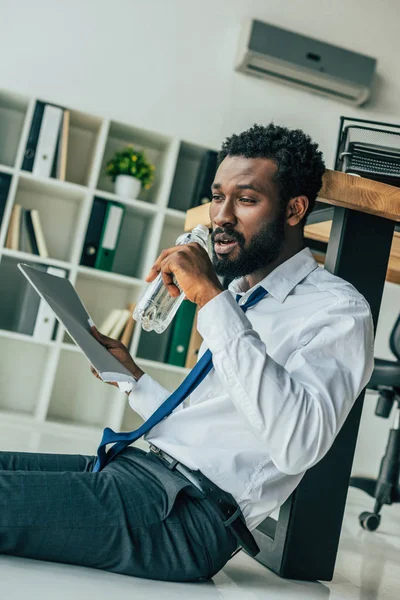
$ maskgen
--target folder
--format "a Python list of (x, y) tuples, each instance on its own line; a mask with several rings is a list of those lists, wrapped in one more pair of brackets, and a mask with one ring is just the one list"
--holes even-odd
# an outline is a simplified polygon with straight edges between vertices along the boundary
[[(33, 331), (33, 338), (43, 341), (49, 341), (52, 339), (56, 323), (56, 318), (54, 313), (47, 302), (41, 297)], [(47, 273), (63, 278), (65, 278), (67, 274), (66, 270), (55, 267), (48, 266), (46, 270)]]
[(91, 267), (95, 267), (95, 265), (106, 213), (107, 209), (107, 202), (100, 198), (95, 197), (93, 203), (91, 214), (88, 225), (83, 248), (80, 263), (85, 266)]
[(186, 358), (196, 309), (196, 304), (186, 299), (182, 303), (177, 312), (172, 323), (171, 341), (167, 352), (166, 363), (185, 367)]
[(33, 165), (32, 174), (43, 177), (50, 177), (52, 170), (63, 114), (62, 108), (46, 104), (44, 111), (38, 139)]
[(109, 202), (107, 206), (99, 247), (97, 253), (95, 264), (95, 268), (107, 271), (111, 271), (121, 228), (124, 211), (124, 206), (111, 202)]
[(3, 217), (8, 196), (11, 180), (11, 175), (3, 173), (0, 173), (0, 228), (1, 226)]
[(40, 101), (37, 101), (35, 107), (34, 113), (32, 119), (31, 126), (24, 155), (24, 157), (22, 165), (22, 169), (28, 171), (32, 171), (35, 156), (37, 147), (40, 130), (43, 117), (44, 111), (46, 104)]

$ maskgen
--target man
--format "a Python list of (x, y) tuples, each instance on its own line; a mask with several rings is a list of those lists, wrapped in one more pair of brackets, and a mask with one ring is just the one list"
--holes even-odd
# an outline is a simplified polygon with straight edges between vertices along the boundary
[[(148, 454), (131, 446), (112, 459), (100, 472), (93, 472), (95, 457), (0, 453), (0, 552), (96, 567), (120, 573), (156, 579), (183, 581), (207, 579), (217, 572), (240, 546), (252, 548), (251, 531), (289, 496), (308, 469), (318, 462), (330, 448), (352, 405), (369, 380), (373, 366), (373, 328), (369, 305), (353, 286), (319, 267), (304, 244), (303, 228), (321, 186), (324, 164), (316, 145), (302, 132), (272, 125), (267, 127), (255, 126), (240, 135), (233, 135), (223, 144), (210, 207), (212, 226), (213, 260), (195, 243), (163, 250), (146, 279), (151, 282), (160, 271), (172, 297), (179, 294), (173, 275), (189, 300), (199, 305), (198, 328), (204, 340), (199, 356), (209, 349), (212, 353), (213, 368), (190, 395), (190, 407), (179, 406), (172, 414), (150, 430), (146, 437), (152, 449)], [(94, 329), (92, 334), (130, 370), (133, 375), (129, 403), (146, 420), (170, 394), (138, 367), (121, 343), (104, 336)], [(233, 279), (228, 291), (222, 288), (218, 275)], [(248, 308), (247, 301), (256, 292), (258, 302)]]

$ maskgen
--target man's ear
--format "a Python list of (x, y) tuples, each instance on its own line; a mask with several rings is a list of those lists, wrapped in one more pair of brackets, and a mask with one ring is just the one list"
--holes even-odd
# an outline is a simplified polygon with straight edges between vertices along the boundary
[(305, 196), (299, 196), (290, 199), (287, 206), (286, 213), (287, 224), (291, 226), (297, 225), (304, 217), (307, 211), (309, 204), (308, 198)]

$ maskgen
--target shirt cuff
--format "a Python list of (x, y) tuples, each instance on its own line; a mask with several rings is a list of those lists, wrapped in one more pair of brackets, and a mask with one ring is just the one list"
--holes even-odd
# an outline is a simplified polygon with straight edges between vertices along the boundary
[(243, 311), (236, 302), (232, 294), (229, 290), (225, 290), (208, 302), (199, 310), (197, 326), (200, 334), (206, 343), (212, 353), (219, 351), (245, 331), (253, 327)]
[(132, 409), (145, 419), (151, 416), (154, 412), (170, 394), (170, 392), (151, 377), (145, 373), (136, 381), (135, 381), (131, 392), (129, 396), (129, 403)]

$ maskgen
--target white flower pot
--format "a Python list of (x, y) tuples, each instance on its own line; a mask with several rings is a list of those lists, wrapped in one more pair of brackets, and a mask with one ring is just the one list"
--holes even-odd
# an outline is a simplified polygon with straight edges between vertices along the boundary
[(137, 198), (140, 192), (141, 188), (141, 184), (140, 180), (132, 176), (126, 175), (117, 175), (115, 182), (115, 193), (120, 196), (133, 199)]

